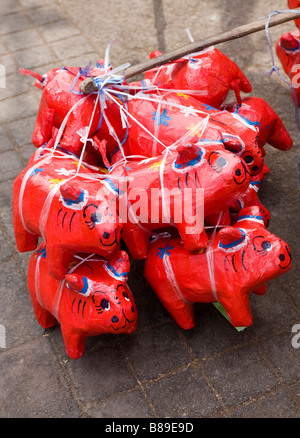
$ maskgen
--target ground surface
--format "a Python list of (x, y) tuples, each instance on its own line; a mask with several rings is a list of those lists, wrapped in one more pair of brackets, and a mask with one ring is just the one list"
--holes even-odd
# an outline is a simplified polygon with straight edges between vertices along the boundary
[[(270, 170), (261, 190), (261, 199), (271, 213), (270, 230), (290, 244), (294, 262), (290, 273), (271, 282), (266, 295), (251, 297), (254, 325), (239, 334), (212, 305), (196, 305), (196, 328), (186, 332), (179, 329), (158, 301), (143, 277), (143, 261), (132, 265), (129, 282), (139, 310), (139, 324), (136, 332), (129, 337), (103, 336), (87, 340), (85, 357), (75, 362), (66, 356), (59, 326), (46, 332), (36, 323), (27, 288), (27, 254), (21, 255), (16, 251), (11, 218), (12, 186), (16, 175), (23, 169), (34, 150), (31, 139), (41, 91), (33, 87), (33, 80), (17, 75), (18, 67), (30, 68), (42, 74), (51, 68), (66, 65), (86, 65), (104, 56), (107, 43), (112, 40), (111, 61), (113, 67), (127, 61), (133, 64), (147, 60), (149, 53), (157, 48), (164, 52), (190, 42), (185, 29), (189, 28), (195, 40), (253, 21), (275, 9), (287, 9), (285, 1), (255, 0), (249, 2), (212, 0), (208, 1), (188, 0), (183, 3), (178, 0), (116, 0), (112, 2), (98, 1), (2, 0), (0, 8), (0, 63), (6, 67), (6, 88), (0, 89), (1, 138), (0, 147), (0, 171), (1, 297), (0, 324), (5, 327), (6, 342), (0, 353), (0, 417), (300, 417), (300, 350), (292, 347), (292, 326), (300, 322), (299, 277), (299, 192), (297, 178), (297, 162), (299, 154), (299, 133), (295, 124), (294, 109), (289, 90), (274, 74), (271, 78), (266, 76), (272, 65), (264, 31), (218, 47), (239, 65), (252, 83), (254, 96), (262, 96), (282, 118), (294, 141), (293, 150), (284, 153), (267, 146), (266, 160)], [(294, 27), (293, 22), (270, 30), (273, 46), (280, 35)]]

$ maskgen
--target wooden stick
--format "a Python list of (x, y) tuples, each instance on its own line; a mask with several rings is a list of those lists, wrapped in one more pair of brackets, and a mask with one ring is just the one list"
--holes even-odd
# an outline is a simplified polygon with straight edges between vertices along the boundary
[[(142, 73), (146, 71), (160, 66), (176, 60), (187, 55), (224, 42), (234, 40), (245, 36), (265, 29), (268, 18), (257, 20), (257, 21), (246, 24), (220, 34), (218, 34), (184, 46), (167, 53), (154, 58), (144, 63), (141, 63), (128, 68), (124, 77), (126, 79)], [(295, 13), (296, 11), (300, 12), (300, 8), (298, 9), (293, 9), (282, 16), (282, 13), (270, 18), (269, 27), (273, 27), (295, 19), (300, 17), (300, 13)], [(80, 85), (81, 91), (87, 94), (98, 90), (98, 89), (92, 78), (86, 78)]]

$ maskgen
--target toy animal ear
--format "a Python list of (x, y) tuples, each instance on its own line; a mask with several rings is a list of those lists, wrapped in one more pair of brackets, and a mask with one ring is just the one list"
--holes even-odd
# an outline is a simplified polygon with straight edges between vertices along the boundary
[(218, 234), (219, 236), (219, 244), (222, 248), (227, 249), (228, 249), (237, 245), (243, 241), (245, 236), (242, 231), (238, 228), (232, 227), (225, 227), (220, 230)]
[(77, 201), (79, 196), (80, 196), (80, 190), (79, 190), (72, 185), (73, 184), (65, 183), (67, 184), (63, 184), (60, 188), (60, 191), (63, 198), (66, 199), (73, 201)]
[(108, 170), (111, 166), (107, 158), (107, 141), (105, 140), (100, 141), (96, 136), (93, 137), (93, 141), (95, 144), (96, 148), (99, 152), (102, 158), (103, 162), (103, 163)]
[(107, 262), (104, 266), (108, 273), (115, 278), (122, 281), (126, 281), (129, 273), (130, 267), (130, 263), (128, 254), (124, 251), (120, 251), (116, 253), (114, 257)]
[(258, 226), (259, 225), (265, 226), (263, 213), (259, 206), (251, 206), (241, 209), (240, 212), (239, 211), (237, 222), (239, 226), (244, 226), (248, 224), (249, 225), (253, 227), (254, 223)]
[(243, 145), (242, 145), (240, 140), (235, 136), (231, 135), (222, 134), (222, 141), (226, 149), (232, 152), (239, 152), (243, 149)]
[(88, 295), (89, 289), (89, 283), (88, 278), (78, 274), (72, 273), (74, 274), (67, 274), (66, 273), (65, 278), (67, 285), (67, 287), (71, 289), (81, 293), (81, 294)]
[(298, 41), (294, 36), (289, 33), (285, 33), (287, 34), (282, 35), (280, 43), (283, 48), (290, 50), (295, 50), (298, 46)]
[(196, 164), (197, 163), (201, 162), (202, 159), (204, 155), (204, 153), (203, 149), (198, 146), (194, 144), (188, 144), (184, 145), (178, 146), (176, 150), (178, 154), (176, 161), (175, 167), (178, 169), (182, 169)]

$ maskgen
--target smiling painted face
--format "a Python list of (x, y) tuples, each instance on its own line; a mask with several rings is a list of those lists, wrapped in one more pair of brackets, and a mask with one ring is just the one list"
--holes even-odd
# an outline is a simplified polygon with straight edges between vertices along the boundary
[[(72, 182), (61, 186), (60, 191), (60, 199), (62, 207), (66, 207), (66, 211), (61, 212), (57, 222), (60, 223), (60, 219), (64, 218), (65, 229), (72, 230), (72, 236), (69, 232), (71, 238), (74, 239), (74, 232), (78, 239), (84, 235), (82, 246), (84, 246), (86, 252), (91, 251), (96, 253), (102, 255), (106, 252), (112, 252), (118, 247), (121, 236), (122, 228), (122, 224), (117, 215), (115, 198), (112, 195), (105, 187), (101, 187), (97, 192), (91, 187), (91, 193), (87, 190), (83, 190)], [(64, 236), (66, 239), (66, 231)]]
[[(117, 334), (122, 333), (130, 334), (135, 330), (137, 323), (137, 310), (133, 296), (127, 284), (127, 280), (130, 268), (129, 259), (127, 253), (120, 250), (110, 262), (90, 262), (88, 261), (72, 274), (67, 274), (66, 279), (67, 287), (76, 292), (72, 300), (72, 305), (73, 313), (77, 311), (79, 299), (86, 301), (85, 315), (89, 315), (88, 329), (90, 334), (109, 333)], [(86, 273), (89, 269), (89, 277), (81, 274)], [(81, 311), (80, 315), (82, 316), (82, 306)]]
[(287, 244), (276, 236), (267, 231), (265, 227), (262, 214), (258, 207), (249, 207), (241, 210), (236, 223), (233, 227), (227, 227), (221, 230), (218, 234), (219, 237), (218, 246), (223, 252), (224, 258), (224, 267), (227, 272), (233, 272), (238, 275), (240, 284), (244, 284), (253, 289), (261, 286), (277, 276), (289, 271), (292, 261), (291, 253)]

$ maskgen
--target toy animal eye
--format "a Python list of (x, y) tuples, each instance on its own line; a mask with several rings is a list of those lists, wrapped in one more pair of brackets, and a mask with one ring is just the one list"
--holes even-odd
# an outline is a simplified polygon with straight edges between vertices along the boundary
[(127, 292), (124, 292), (122, 293), (124, 298), (126, 299), (124, 300), (130, 301), (130, 300), (129, 296)]
[(265, 241), (263, 236), (256, 236), (253, 240), (253, 244), (254, 250), (261, 254), (262, 256), (266, 256), (271, 249), (272, 249), (272, 245), (270, 241), (266, 240)]
[(263, 250), (269, 251), (272, 247), (271, 243), (269, 241), (265, 240), (266, 241), (263, 241), (261, 245)]
[(92, 229), (96, 226), (94, 225), (101, 223), (102, 219), (102, 215), (95, 204), (88, 204), (84, 209), (83, 213), (83, 217), (86, 219), (85, 222), (88, 226), (91, 230)]
[(110, 302), (105, 298), (104, 297), (101, 301), (100, 306), (103, 310), (109, 310), (110, 306)]
[(98, 211), (93, 213), (92, 213), (91, 217), (91, 221), (95, 223), (100, 223), (102, 220), (102, 216), (100, 212)]
[(254, 161), (254, 159), (252, 155), (245, 155), (247, 156), (243, 157), (245, 162), (247, 163), (245, 164), (251, 165)]
[(212, 169), (218, 173), (220, 173), (221, 172), (223, 168), (227, 166), (227, 160), (217, 152), (212, 152), (209, 157), (208, 162), (211, 165)]

